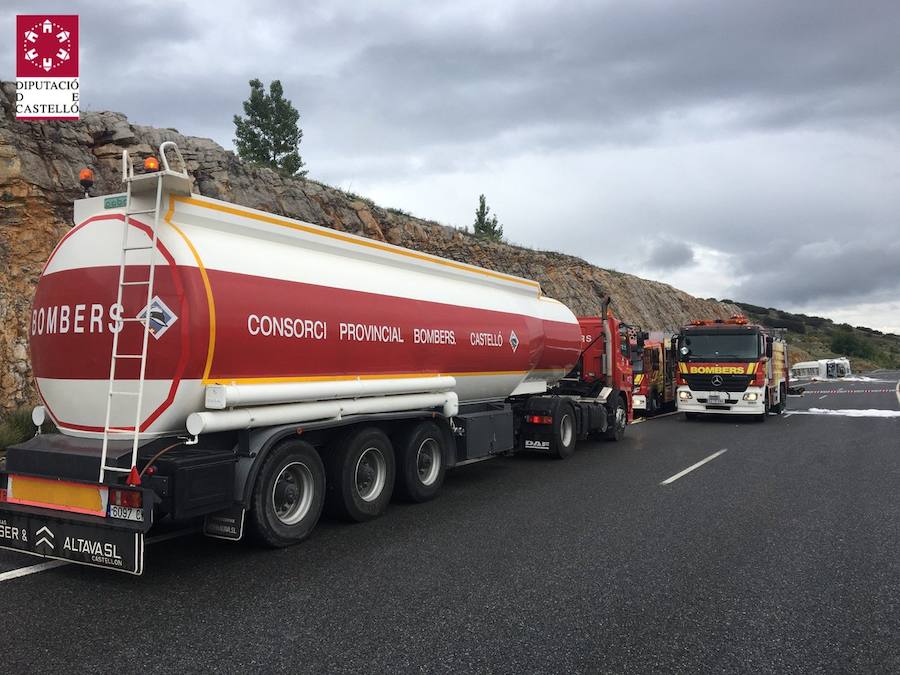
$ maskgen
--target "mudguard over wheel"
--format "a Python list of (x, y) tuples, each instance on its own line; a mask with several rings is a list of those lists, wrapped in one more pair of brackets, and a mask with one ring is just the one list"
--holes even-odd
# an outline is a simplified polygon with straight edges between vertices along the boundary
[(415, 502), (423, 502), (432, 499), (438, 494), (444, 480), (447, 458), (447, 435), (434, 423), (429, 420), (413, 425), (400, 439), (397, 445), (396, 489), (399, 496), (408, 501)]
[(283, 547), (299, 542), (308, 537), (318, 521), (322, 511), (325, 493), (325, 471), (321, 459), (313, 446), (298, 439), (293, 439), (276, 446), (265, 460), (255, 480), (248, 523), (253, 534), (258, 541), (272, 547)]
[(387, 435), (377, 427), (363, 427), (350, 431), (339, 437), (327, 452), (325, 459), (327, 479), (325, 509), (330, 516), (356, 522), (363, 522), (379, 516), (385, 511), (391, 498), (395, 480), (395, 460), (393, 447)]

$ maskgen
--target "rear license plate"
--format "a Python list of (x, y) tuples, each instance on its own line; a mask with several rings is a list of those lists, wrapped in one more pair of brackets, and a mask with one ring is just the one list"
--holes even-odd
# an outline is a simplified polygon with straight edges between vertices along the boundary
[(724, 403), (726, 399), (722, 393), (716, 392), (711, 392), (708, 399), (710, 403)]
[(137, 522), (144, 522), (143, 509), (137, 508), (119, 506), (110, 504), (109, 509), (109, 517), (113, 519), (127, 520)]

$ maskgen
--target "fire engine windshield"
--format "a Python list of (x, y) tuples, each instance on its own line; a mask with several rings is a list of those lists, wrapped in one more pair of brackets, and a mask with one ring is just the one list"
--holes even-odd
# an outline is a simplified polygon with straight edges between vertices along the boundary
[(739, 334), (729, 333), (697, 333), (693, 332), (683, 334), (681, 344), (689, 348), (690, 352), (686, 357), (691, 360), (755, 360), (759, 358), (759, 340), (757, 334), (748, 332)]

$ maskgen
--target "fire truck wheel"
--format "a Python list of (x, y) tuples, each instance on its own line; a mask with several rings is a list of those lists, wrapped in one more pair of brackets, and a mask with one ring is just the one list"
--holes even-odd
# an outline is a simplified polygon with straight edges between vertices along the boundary
[(363, 522), (379, 516), (385, 511), (392, 495), (395, 478), (395, 461), (393, 447), (385, 433), (376, 427), (362, 427), (340, 436), (327, 452), (325, 460), (327, 481), (326, 486), (325, 509), (330, 516), (356, 522)]
[(626, 405), (621, 397), (617, 397), (617, 401), (611, 426), (604, 433), (604, 438), (608, 440), (615, 441), (623, 440), (627, 423), (627, 410)]
[(779, 396), (780, 394), (779, 403), (775, 406), (774, 410), (778, 415), (782, 415), (787, 407), (787, 401), (786, 388), (783, 383), (779, 388)]
[(399, 440), (397, 450), (396, 490), (403, 499), (413, 502), (423, 502), (433, 499), (438, 493), (444, 480), (445, 472), (446, 436), (434, 422), (424, 421), (411, 427)]
[(576, 423), (573, 406), (569, 403), (562, 400), (558, 405), (553, 416), (553, 428), (552, 451), (555, 458), (566, 459), (574, 455), (576, 442)]
[(313, 446), (301, 440), (290, 440), (276, 447), (265, 460), (255, 481), (248, 523), (256, 539), (266, 545), (277, 548), (287, 546), (303, 540), (311, 533), (322, 512), (325, 490), (325, 471), (320, 457)]

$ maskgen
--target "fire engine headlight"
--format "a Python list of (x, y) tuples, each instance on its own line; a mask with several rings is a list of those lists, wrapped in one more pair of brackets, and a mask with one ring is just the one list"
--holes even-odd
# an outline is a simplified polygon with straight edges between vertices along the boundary
[(679, 398), (682, 400), (692, 399), (692, 395), (690, 391), (681, 390), (683, 391), (679, 391)]
[(743, 400), (750, 401), (754, 401), (758, 400), (759, 396), (759, 394), (755, 392), (750, 392), (752, 393), (745, 393), (743, 396)]

